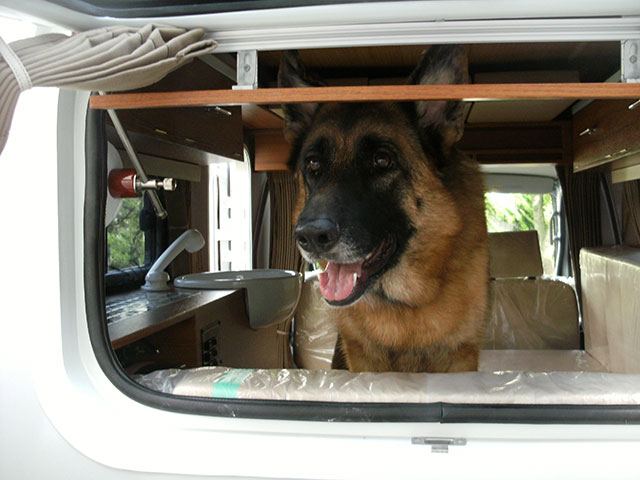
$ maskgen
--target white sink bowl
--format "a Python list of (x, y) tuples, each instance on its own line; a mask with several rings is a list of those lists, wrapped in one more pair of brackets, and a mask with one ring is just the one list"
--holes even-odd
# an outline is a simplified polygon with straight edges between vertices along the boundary
[(268, 269), (256, 269), (258, 270), (217, 272), (206, 272), (190, 274), (177, 277), (174, 281), (175, 287), (205, 290), (227, 290), (244, 288), (246, 292), (247, 313), (251, 328), (258, 328), (270, 326), (287, 320), (295, 311), (299, 300), (302, 283), (302, 277), (300, 273), (288, 270)]

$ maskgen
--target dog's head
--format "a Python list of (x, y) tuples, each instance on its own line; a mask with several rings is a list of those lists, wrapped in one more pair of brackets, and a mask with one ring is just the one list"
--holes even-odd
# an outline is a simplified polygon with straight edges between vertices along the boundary
[[(452, 145), (462, 136), (463, 108), (460, 102), (432, 101), (403, 103), (363, 103), (287, 104), (283, 106), (285, 113), (285, 135), (291, 146), (290, 168), (297, 173), (304, 193), (298, 203), (294, 235), (302, 255), (311, 263), (320, 262), (326, 269), (319, 279), (321, 292), (330, 305), (351, 305), (368, 292), (401, 302), (402, 295), (393, 295), (394, 286), (385, 288), (398, 264), (426, 261), (420, 251), (429, 250), (429, 245), (418, 245), (452, 234), (459, 222), (445, 183), (447, 164)], [(467, 79), (466, 58), (462, 47), (438, 46), (429, 49), (409, 79), (409, 83), (426, 84), (466, 83)], [(278, 80), (281, 87), (317, 86), (322, 83), (309, 75), (296, 52), (288, 52), (282, 56)]]

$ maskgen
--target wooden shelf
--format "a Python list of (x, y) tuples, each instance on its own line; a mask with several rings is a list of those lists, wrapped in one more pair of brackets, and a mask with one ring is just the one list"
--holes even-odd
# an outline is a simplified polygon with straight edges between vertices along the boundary
[(260, 104), (264, 105), (288, 103), (321, 102), (407, 101), (426, 100), (452, 100), (475, 101), (562, 99), (640, 99), (640, 83), (538, 83), (536, 84), (488, 84), (364, 86), (296, 88), (267, 88), (251, 90), (208, 90), (112, 94), (103, 96), (95, 95), (91, 97), (90, 106), (95, 109), (132, 109), (166, 107), (187, 107), (219, 105), (224, 106), (250, 104)]

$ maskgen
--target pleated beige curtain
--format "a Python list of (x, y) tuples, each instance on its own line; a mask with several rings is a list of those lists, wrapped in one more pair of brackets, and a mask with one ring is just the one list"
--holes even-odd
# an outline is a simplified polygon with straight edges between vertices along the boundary
[(0, 39), (0, 153), (6, 143), (13, 114), (20, 93), (34, 86), (50, 86), (62, 88), (97, 91), (121, 91), (139, 88), (155, 83), (171, 72), (198, 56), (209, 53), (218, 45), (212, 40), (203, 40), (204, 31), (200, 29), (187, 30), (150, 24), (140, 28), (116, 26), (97, 29), (68, 36), (60, 34), (49, 34), (14, 42), (8, 45)]
[[(271, 238), (271, 246), (269, 268), (285, 269), (297, 271), (302, 271), (303, 260), (297, 248), (293, 234), (293, 211), (297, 195), (298, 185), (293, 174), (289, 172), (269, 172), (268, 177), (271, 206), (271, 222), (270, 226)], [(290, 368), (294, 365), (289, 344), (291, 324), (292, 319), (277, 325), (279, 354), (285, 368)]]
[(271, 196), (271, 210), (270, 214), (271, 222), (270, 232), (271, 236), (270, 268), (286, 269), (298, 271), (300, 269), (302, 260), (293, 235), (293, 211), (296, 199), (298, 186), (293, 174), (286, 171), (281, 172), (268, 172), (269, 191)]

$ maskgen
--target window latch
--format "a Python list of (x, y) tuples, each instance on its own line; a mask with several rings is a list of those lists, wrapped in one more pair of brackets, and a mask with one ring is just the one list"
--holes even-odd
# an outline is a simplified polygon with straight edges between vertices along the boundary
[(449, 446), (463, 446), (467, 443), (466, 439), (462, 438), (431, 437), (412, 437), (411, 442), (414, 445), (431, 445), (431, 453), (448, 453), (449, 449)]

